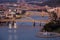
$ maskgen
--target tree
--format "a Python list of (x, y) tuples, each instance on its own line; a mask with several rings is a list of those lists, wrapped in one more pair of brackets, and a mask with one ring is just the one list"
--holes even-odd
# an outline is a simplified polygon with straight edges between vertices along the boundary
[(52, 18), (50, 22), (44, 25), (44, 29), (43, 27), (42, 31), (46, 30), (44, 31), (51, 32), (59, 32), (60, 34), (60, 18), (57, 17), (57, 13), (56, 13), (53, 11), (48, 13), (51, 14), (51, 18)]

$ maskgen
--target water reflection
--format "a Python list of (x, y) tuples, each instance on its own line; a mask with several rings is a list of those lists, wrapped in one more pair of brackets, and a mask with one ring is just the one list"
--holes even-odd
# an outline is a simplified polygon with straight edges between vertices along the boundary
[[(18, 26), (17, 24), (15, 28), (13, 28), (15, 27), (10, 25), (9, 27), (5, 27), (4, 25), (4, 28), (0, 28), (0, 38), (3, 38), (2, 39), (3, 40), (59, 40), (60, 38), (41, 38), (34, 36), (38, 33), (36, 32), (40, 32), (40, 31), (42, 27), (43, 26), (35, 26), (35, 27), (30, 24), (30, 26), (29, 26), (18, 24)], [(0, 39), (0, 40), (1, 40), (1, 39)]]
[(14, 35), (14, 40), (18, 40), (18, 36), (16, 35)]
[(16, 24), (15, 22), (13, 27), (11, 23), (9, 25), (9, 31), (8, 29), (9, 35), (9, 36), (8, 40), (17, 40), (18, 38), (16, 32), (17, 34), (17, 29)]
[(8, 40), (12, 40), (12, 38), (13, 38), (11, 34), (10, 33)]
[(11, 29), (7, 32), (9, 32), (9, 36), (8, 40), (17, 40), (17, 33), (16, 35), (17, 31), (16, 29), (13, 30)]

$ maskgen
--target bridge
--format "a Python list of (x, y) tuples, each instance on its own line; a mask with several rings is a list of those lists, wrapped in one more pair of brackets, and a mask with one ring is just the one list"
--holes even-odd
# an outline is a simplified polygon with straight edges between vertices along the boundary
[[(21, 16), (23, 17), (21, 19), (17, 19), (13, 17), (12, 19), (0, 19), (0, 22), (9, 22), (9, 27), (11, 30), (12, 26), (13, 23), (15, 29), (17, 27), (16, 24), (17, 26), (16, 22), (32, 22), (34, 27), (35, 25), (35, 23), (39, 23), (41, 25), (40, 23), (47, 23), (51, 21), (49, 20), (34, 20), (33, 18), (25, 16)], [(24, 20), (24, 18), (25, 18), (25, 19)]]
[(12, 21), (17, 22), (31, 22), (42, 23), (48, 23), (50, 21), (48, 20), (30, 20), (18, 19), (1, 19), (0, 22), (14, 22)]
[[(25, 16), (27, 15), (23, 16), (22, 14), (22, 18), (27, 18), (27, 20), (25, 19), (18, 19), (14, 18), (10, 19), (0, 19), (0, 22), (30, 22), (43, 23), (47, 23), (51, 21), (49, 20), (35, 20), (30, 17), (26, 17), (29, 15)], [(25, 4), (21, 6), (21, 9), (20, 6), (17, 5), (17, 8), (12, 9), (14, 10), (17, 9), (17, 11), (21, 11), (19, 10), (23, 11), (21, 10), (30, 11), (37, 11), (38, 10), (40, 12), (45, 9), (47, 9), (45, 7), (35, 6), (29, 4)], [(47, 15), (45, 13), (42, 15)], [(35, 14), (32, 15), (31, 13), (32, 16), (35, 15)], [(41, 15), (40, 13), (39, 16)], [(13, 5), (15, 5), (14, 3)], [(8, 11), (7, 10), (7, 12), (8, 12)], [(47, 14), (48, 14), (48, 13), (47, 12)], [(36, 14), (36, 15), (37, 15), (38, 14)]]
[(42, 23), (46, 23), (50, 22), (50, 19), (46, 20), (36, 20), (30, 17), (23, 15), (22, 14), (20, 19), (17, 19), (14, 17), (10, 19), (0, 19), (0, 22), (10, 22), (8, 21), (13, 22), (13, 21), (16, 22), (31, 22)]
[(48, 16), (49, 17), (50, 16), (47, 12), (41, 11), (43, 12), (31, 11), (26, 11), (25, 15), (26, 14), (28, 16), (43, 16), (41, 17)]

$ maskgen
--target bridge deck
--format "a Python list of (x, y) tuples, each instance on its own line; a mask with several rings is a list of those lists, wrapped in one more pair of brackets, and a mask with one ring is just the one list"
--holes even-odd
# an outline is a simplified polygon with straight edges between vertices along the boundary
[(48, 23), (50, 21), (48, 20), (28, 20), (24, 19), (26, 20), (22, 19), (0, 19), (0, 22), (6, 22), (10, 21), (21, 22), (31, 22), (42, 23)]

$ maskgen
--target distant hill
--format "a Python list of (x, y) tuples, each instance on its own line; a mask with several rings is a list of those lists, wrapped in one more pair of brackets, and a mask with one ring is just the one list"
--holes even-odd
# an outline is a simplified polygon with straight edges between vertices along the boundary
[(0, 3), (11, 2), (16, 2), (16, 0), (0, 0)]
[[(17, 2), (17, 0), (0, 0), (0, 3), (11, 2)], [(47, 1), (45, 0), (24, 0), (27, 2), (36, 1), (38, 2), (43, 1)], [(20, 1), (21, 1), (22, 0), (20, 0)]]
[(42, 4), (50, 6), (60, 6), (60, 0), (50, 0), (48, 1), (47, 1), (43, 3)]
[(37, 1), (38, 2), (45, 1), (47, 0), (25, 0), (26, 2)]
[[(42, 1), (44, 3), (28, 3), (31, 4), (36, 5), (43, 6), (47, 5), (53, 7), (60, 6), (60, 0), (24, 0), (27, 2), (35, 1), (40, 2)], [(13, 2), (17, 2), (17, 0), (0, 0), (0, 3), (11, 2), (9, 3)], [(22, 0), (20, 0), (20, 1), (21, 1)]]
[(43, 6), (47, 5), (53, 7), (60, 6), (60, 0), (47, 0), (42, 3), (29, 3), (29, 4), (40, 5), (38, 6)]

